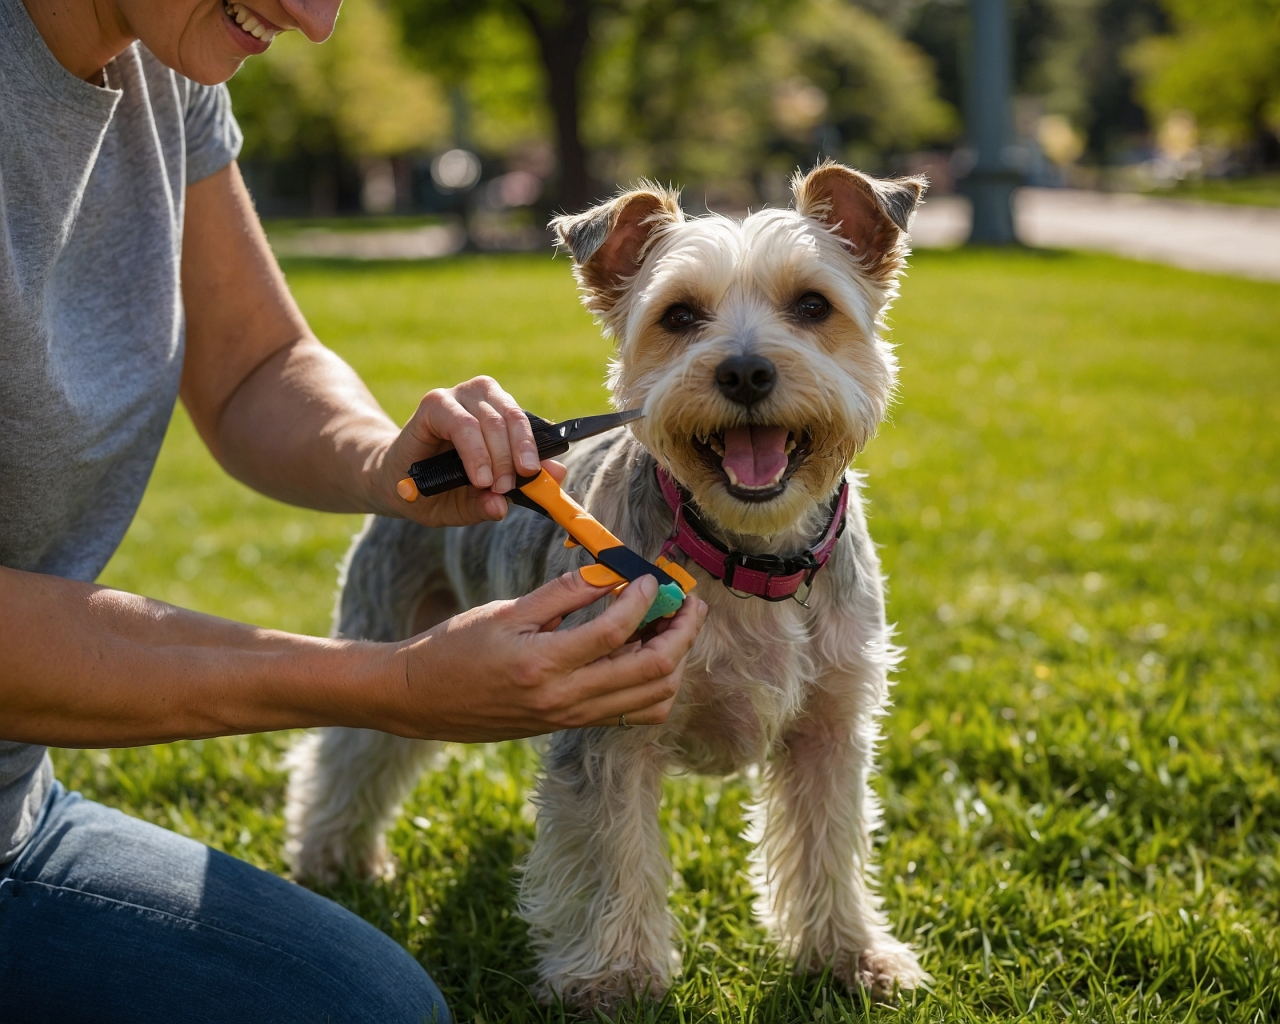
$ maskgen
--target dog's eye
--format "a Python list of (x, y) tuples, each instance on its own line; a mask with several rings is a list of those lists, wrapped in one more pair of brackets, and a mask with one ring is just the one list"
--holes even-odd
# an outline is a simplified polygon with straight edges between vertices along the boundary
[(687, 330), (696, 324), (697, 318), (693, 311), (685, 305), (677, 304), (667, 309), (662, 318), (662, 324), (670, 330), (677, 331)]
[(796, 310), (799, 315), (808, 319), (818, 320), (826, 317), (830, 311), (830, 304), (823, 296), (815, 292), (811, 292), (804, 295), (796, 302)]

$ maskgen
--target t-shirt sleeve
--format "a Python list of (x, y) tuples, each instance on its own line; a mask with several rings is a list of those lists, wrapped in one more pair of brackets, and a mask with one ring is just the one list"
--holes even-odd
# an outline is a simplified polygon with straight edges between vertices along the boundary
[(243, 141), (242, 133), (232, 113), (230, 95), (225, 85), (207, 86), (190, 83), (185, 115), (186, 169), (186, 183), (190, 185), (222, 169), (237, 157)]

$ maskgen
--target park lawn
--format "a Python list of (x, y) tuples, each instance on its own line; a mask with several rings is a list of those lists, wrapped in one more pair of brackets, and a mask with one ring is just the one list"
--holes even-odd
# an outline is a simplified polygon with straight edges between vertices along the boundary
[(1280, 175), (1275, 173), (1237, 178), (1219, 178), (1183, 181), (1170, 188), (1152, 190), (1153, 195), (1232, 204), (1273, 207), (1280, 206)]
[[(882, 752), (881, 888), (897, 933), (921, 949), (935, 984), (892, 1007), (872, 1007), (819, 979), (793, 979), (751, 917), (741, 808), (750, 780), (671, 779), (662, 815), (671, 847), (683, 975), (665, 1007), (624, 1012), (622, 1019), (686, 1022), (1109, 1020), (1273, 1020), (1280, 1016), (1280, 630), (1280, 286), (1194, 274), (1098, 256), (960, 251), (916, 256), (892, 320), (903, 366), (901, 396), (890, 420), (857, 463), (868, 475), (871, 521), (890, 581), (889, 608), (906, 648)], [(358, 368), (395, 418), (406, 417), (423, 390), (485, 371), (499, 377), (528, 407), (550, 417), (605, 409), (605, 345), (575, 301), (565, 260), (478, 257), (426, 265), (288, 264), (289, 280), (318, 333)], [(345, 882), (327, 893), (406, 944), (437, 978), (462, 1022), (562, 1020), (562, 1011), (537, 1009), (526, 993), (530, 962), (514, 907), (514, 867), (533, 837), (527, 794), (537, 758), (526, 743), (456, 749), (447, 768), (422, 780), (391, 837), (401, 870), (394, 882)], [(103, 580), (207, 611), (300, 631), (326, 631), (338, 561), (358, 520), (299, 511), (256, 497), (218, 472), (179, 410), (137, 521)], [(59, 775), (83, 792), (280, 872), (283, 734), (104, 752), (58, 752)]]

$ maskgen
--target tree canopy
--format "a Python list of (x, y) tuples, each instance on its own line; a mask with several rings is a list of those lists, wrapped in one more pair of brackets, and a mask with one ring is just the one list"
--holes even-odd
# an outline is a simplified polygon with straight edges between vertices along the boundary
[[(426, 68), (465, 93), (478, 125), (490, 119), (487, 111), (504, 100), (494, 80), (507, 83), (507, 117), (532, 129), (540, 107), (554, 132), (559, 172), (559, 202), (565, 209), (578, 209), (619, 181), (645, 174), (697, 182), (748, 180), (771, 162), (808, 161), (820, 152), (876, 163), (884, 153), (951, 138), (958, 127), (954, 109), (938, 100), (930, 61), (872, 14), (842, 0), (479, 0), (465, 5), (454, 0), (390, 0), (403, 26), (406, 43)], [(528, 85), (538, 82), (541, 102), (533, 104)], [(495, 46), (506, 59), (494, 60)]]
[(1161, 119), (1177, 109), (1192, 112), (1200, 128), (1228, 144), (1257, 143), (1274, 154), (1280, 133), (1280, 0), (1163, 0), (1172, 21), (1173, 33), (1144, 40), (1132, 52), (1132, 61), (1145, 77), (1141, 93), (1152, 112)]

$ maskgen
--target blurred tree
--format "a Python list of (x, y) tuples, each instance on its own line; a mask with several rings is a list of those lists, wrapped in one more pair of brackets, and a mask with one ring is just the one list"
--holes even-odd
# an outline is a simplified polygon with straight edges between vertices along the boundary
[(581, 74), (588, 47), (593, 17), (601, 10), (613, 6), (605, 0), (389, 0), (403, 27), (405, 42), (432, 71), (439, 74), (456, 87), (474, 76), (475, 69), (489, 58), (475, 43), (486, 23), (490, 32), (501, 37), (514, 24), (522, 24), (532, 36), (543, 73), (546, 103), (551, 112), (555, 132), (559, 177), (559, 200), (564, 209), (575, 210), (586, 206), (595, 195), (580, 131)]
[(938, 99), (929, 60), (875, 17), (843, 0), (791, 0), (787, 2), (722, 4), (717, 11), (671, 0), (635, 4), (628, 19), (618, 21), (595, 63), (592, 138), (597, 147), (617, 158), (616, 178), (643, 173), (702, 183), (767, 178), (741, 194), (763, 191), (770, 200), (783, 199), (785, 177), (797, 165), (826, 155), (876, 169), (888, 154), (951, 138), (958, 127), (954, 109)]
[(1173, 24), (1174, 33), (1145, 40), (1132, 50), (1132, 63), (1143, 75), (1142, 95), (1152, 115), (1162, 120), (1179, 108), (1193, 114), (1200, 129), (1217, 136), (1222, 143), (1249, 146), (1253, 162), (1265, 165), (1280, 162), (1280, 0), (1163, 0)]
[[(1014, 87), (1020, 95), (1038, 98), (1046, 114), (1064, 117), (1087, 137), (1087, 156), (1103, 163), (1136, 136), (1148, 131), (1145, 112), (1137, 97), (1135, 76), (1122, 54), (1139, 40), (1163, 30), (1167, 21), (1159, 0), (1008, 0), (1014, 36)], [(967, 30), (968, 0), (857, 0), (863, 6), (883, 17), (896, 31), (926, 52), (936, 68), (941, 98), (955, 105), (962, 103), (964, 66), (963, 45)]]
[(396, 30), (377, 0), (346, 0), (334, 35), (324, 46), (313, 46), (299, 32), (282, 33), (268, 52), (247, 62), (230, 83), (236, 115), (245, 133), (245, 156), (285, 156), (300, 150), (317, 155), (336, 150), (352, 157), (394, 155), (434, 145), (447, 134), (448, 110), (441, 88), (431, 77), (408, 63), (400, 50)]
[[(928, 60), (875, 18), (840, 0), (389, 0), (403, 24), (406, 42), (427, 68), (474, 99), (488, 87), (490, 104), (498, 98), (487, 69), (509, 76), (521, 65), (512, 37), (522, 29), (540, 66), (546, 106), (552, 117), (559, 171), (558, 201), (564, 209), (580, 209), (601, 193), (595, 175), (620, 181), (644, 173), (701, 181), (740, 179), (756, 172), (771, 151), (791, 162), (825, 152), (845, 157), (856, 151), (864, 162), (885, 149), (907, 149), (925, 139), (942, 140), (954, 133), (954, 112), (938, 100)], [(499, 66), (479, 39), (483, 32), (505, 40), (509, 58)]]

